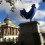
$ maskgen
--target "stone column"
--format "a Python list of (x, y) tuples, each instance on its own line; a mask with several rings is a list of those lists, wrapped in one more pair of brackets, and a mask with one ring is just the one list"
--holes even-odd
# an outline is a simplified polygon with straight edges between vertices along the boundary
[(16, 28), (14, 28), (14, 35), (16, 35)]
[(20, 26), (19, 33), (18, 43), (20, 44), (27, 45), (40, 45), (40, 39), (38, 31), (38, 27), (37, 26), (38, 22), (34, 21), (32, 22), (22, 23), (18, 25)]

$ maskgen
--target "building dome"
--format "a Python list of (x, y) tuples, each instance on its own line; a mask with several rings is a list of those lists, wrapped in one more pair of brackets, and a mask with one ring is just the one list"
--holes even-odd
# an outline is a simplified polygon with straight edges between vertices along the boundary
[(10, 21), (10, 18), (6, 18), (5, 17), (4, 22), (6, 21)]
[(6, 24), (11, 23), (11, 21), (9, 17), (8, 16), (4, 19), (4, 23), (8, 23)]

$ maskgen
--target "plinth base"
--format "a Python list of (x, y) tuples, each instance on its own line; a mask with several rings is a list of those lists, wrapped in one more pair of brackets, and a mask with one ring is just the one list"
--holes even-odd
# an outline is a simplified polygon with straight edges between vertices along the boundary
[(25, 45), (40, 45), (40, 39), (38, 31), (38, 25), (37, 27), (38, 22), (34, 21), (32, 22), (22, 23), (18, 26), (20, 26), (19, 33), (18, 43)]

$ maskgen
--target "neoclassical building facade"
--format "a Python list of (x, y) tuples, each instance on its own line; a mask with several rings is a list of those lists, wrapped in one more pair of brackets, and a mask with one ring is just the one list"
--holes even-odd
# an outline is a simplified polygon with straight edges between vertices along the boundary
[(12, 38), (16, 39), (16, 36), (17, 38), (19, 33), (18, 29), (19, 31), (19, 26), (17, 26), (14, 24), (12, 24), (12, 22), (8, 16), (4, 19), (4, 22), (2, 23), (0, 23), (0, 38), (1, 38), (5, 39), (3, 38), (10, 39), (8, 38), (12, 39)]

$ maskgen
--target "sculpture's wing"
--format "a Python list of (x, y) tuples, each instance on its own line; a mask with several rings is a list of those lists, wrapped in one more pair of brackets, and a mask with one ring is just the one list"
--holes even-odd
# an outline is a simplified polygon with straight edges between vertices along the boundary
[(27, 11), (26, 13), (25, 9), (21, 10), (20, 11), (21, 16), (26, 18), (26, 20), (28, 16), (27, 15)]

